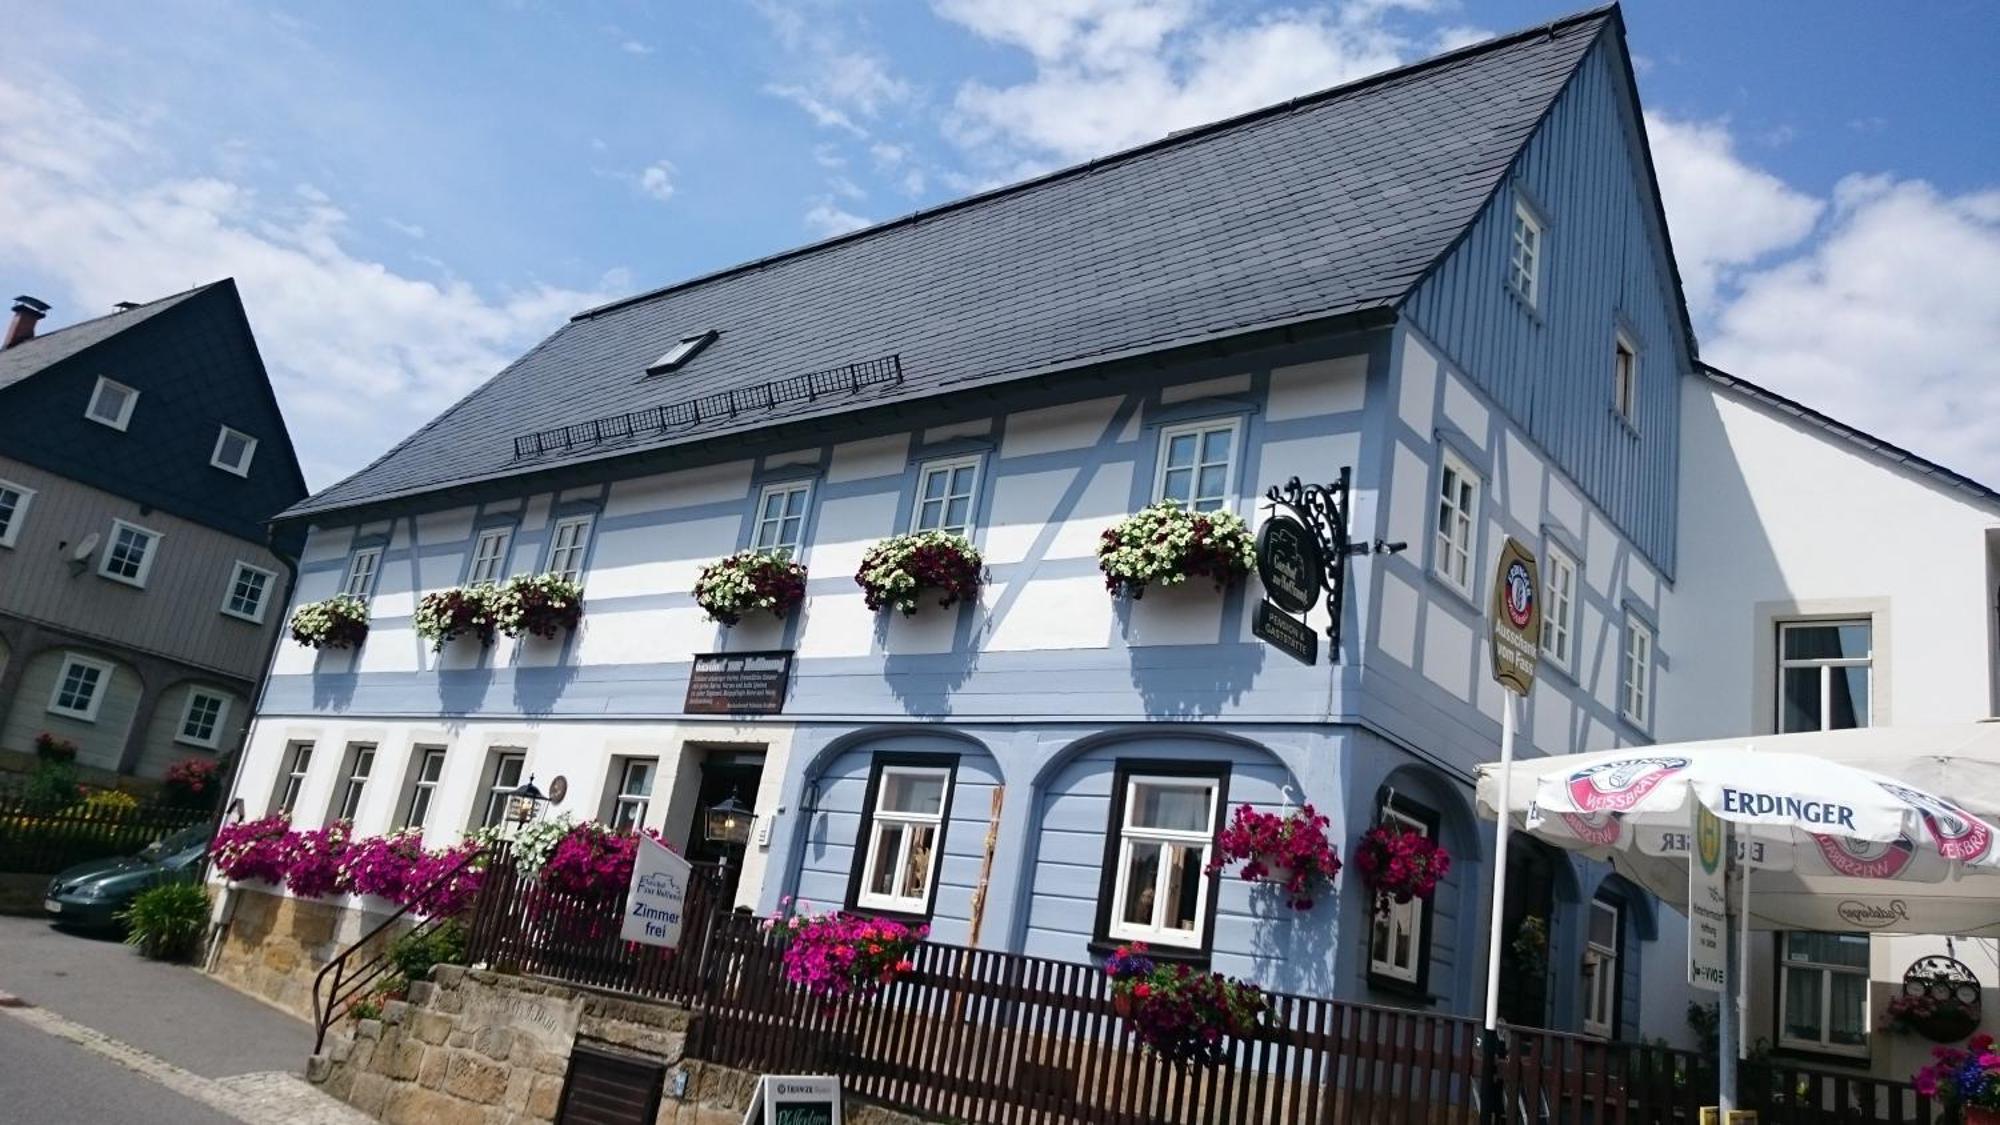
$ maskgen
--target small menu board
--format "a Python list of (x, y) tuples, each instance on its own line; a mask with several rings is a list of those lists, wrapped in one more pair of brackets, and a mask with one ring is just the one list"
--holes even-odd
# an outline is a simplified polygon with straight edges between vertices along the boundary
[(696, 656), (688, 681), (684, 712), (690, 714), (775, 714), (782, 711), (794, 654), (789, 650), (753, 652), (701, 654)]
[(743, 1125), (842, 1125), (842, 1094), (838, 1079), (830, 1076), (788, 1076), (762, 1075), (759, 1079), (749, 1108), (743, 1120)]

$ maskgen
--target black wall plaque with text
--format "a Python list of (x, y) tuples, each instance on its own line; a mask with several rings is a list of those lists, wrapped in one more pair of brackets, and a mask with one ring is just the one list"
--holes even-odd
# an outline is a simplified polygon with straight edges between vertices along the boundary
[(782, 711), (794, 654), (788, 650), (755, 652), (705, 654), (697, 655), (688, 681), (684, 712), (690, 714), (775, 714)]

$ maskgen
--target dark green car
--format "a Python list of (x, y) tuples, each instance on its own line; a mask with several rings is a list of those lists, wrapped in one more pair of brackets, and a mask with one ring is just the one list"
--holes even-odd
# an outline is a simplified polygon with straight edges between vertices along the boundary
[(210, 839), (210, 825), (205, 823), (189, 826), (153, 843), (134, 856), (99, 859), (71, 867), (56, 875), (45, 892), (44, 913), (56, 924), (83, 929), (112, 928), (119, 924), (117, 917), (143, 889), (176, 880), (194, 879)]

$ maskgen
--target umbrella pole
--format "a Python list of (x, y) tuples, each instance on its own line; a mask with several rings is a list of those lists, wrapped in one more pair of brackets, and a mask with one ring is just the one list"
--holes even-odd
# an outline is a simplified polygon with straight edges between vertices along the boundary
[(1482, 1100), (1484, 1121), (1495, 1122), (1501, 1120), (1501, 1105), (1504, 1095), (1499, 1068), (1500, 1048), (1497, 1030), (1498, 999), (1506, 890), (1508, 845), (1511, 832), (1511, 772), (1515, 735), (1515, 694), (1502, 688), (1502, 734), (1498, 780), (1498, 809), (1493, 865), (1486, 992), (1482, 1054), (1485, 1077), (1485, 1096)]
[[(1729, 905), (1731, 899), (1724, 888), (1724, 988), (1717, 1005), (1718, 1041), (1718, 1104), (1721, 1122), (1727, 1122), (1729, 1114), (1737, 1107), (1738, 1013), (1736, 1003), (1737, 955), (1736, 929)], [(1722, 821), (1722, 847), (1726, 865), (1733, 867), (1735, 863), (1731, 823)]]

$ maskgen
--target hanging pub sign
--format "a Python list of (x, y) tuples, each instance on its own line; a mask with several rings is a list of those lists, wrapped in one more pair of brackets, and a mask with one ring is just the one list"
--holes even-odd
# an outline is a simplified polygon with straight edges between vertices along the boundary
[(1285, 612), (1270, 600), (1258, 602), (1253, 618), (1253, 634), (1300, 662), (1309, 666), (1316, 664), (1319, 641), (1318, 635), (1302, 620)]
[(1538, 661), (1541, 625), (1541, 611), (1537, 560), (1520, 542), (1509, 536), (1502, 549), (1494, 580), (1491, 613), (1491, 655), (1494, 678), (1504, 687), (1525, 698), (1533, 688)]
[(683, 711), (689, 714), (776, 714), (782, 710), (793, 658), (791, 650), (703, 654), (696, 656), (689, 676)]
[(1321, 594), (1323, 566), (1320, 547), (1315, 535), (1297, 517), (1281, 509), (1266, 520), (1259, 531), (1256, 547), (1258, 573), (1270, 602), (1287, 613), (1303, 615), (1316, 605)]

